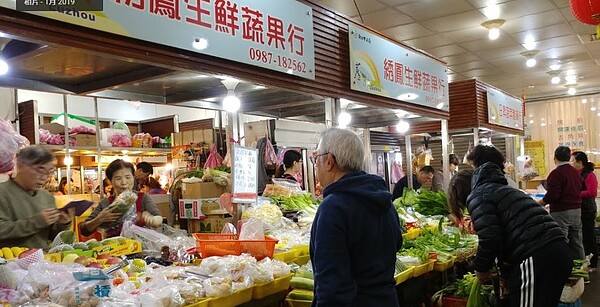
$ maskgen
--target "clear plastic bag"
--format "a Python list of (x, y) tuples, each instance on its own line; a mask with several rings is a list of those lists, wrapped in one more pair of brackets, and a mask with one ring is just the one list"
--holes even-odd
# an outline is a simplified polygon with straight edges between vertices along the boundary
[(264, 240), (264, 222), (259, 219), (255, 218), (251, 218), (246, 222), (244, 223), (241, 229), (240, 233), (239, 240)]
[(264, 167), (268, 170), (274, 170), (276, 169), (278, 165), (277, 154), (276, 154), (273, 146), (270, 139), (268, 137), (266, 140), (264, 152)]

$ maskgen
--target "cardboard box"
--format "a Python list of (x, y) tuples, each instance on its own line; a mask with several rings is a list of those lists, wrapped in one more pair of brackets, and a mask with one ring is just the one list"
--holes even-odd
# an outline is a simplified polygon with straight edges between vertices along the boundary
[(198, 183), (182, 183), (182, 195), (183, 199), (194, 199), (217, 198), (227, 191), (226, 190), (225, 187), (218, 185), (213, 182), (202, 182)]
[(214, 211), (222, 211), (221, 207), (219, 203), (219, 198), (209, 198), (205, 199), (179, 199), (179, 217), (182, 219), (201, 219), (206, 215), (218, 213), (220, 214), (222, 213)]
[(204, 219), (200, 220), (188, 220), (188, 233), (221, 233), (226, 223), (233, 223), (233, 218), (229, 215), (207, 215)]
[(73, 136), (76, 142), (77, 142), (77, 146), (81, 146), (90, 147), (97, 146), (97, 140), (96, 135), (81, 134), (77, 134)]
[(188, 145), (194, 142), (193, 137), (193, 131), (183, 131), (182, 134), (182, 145)]

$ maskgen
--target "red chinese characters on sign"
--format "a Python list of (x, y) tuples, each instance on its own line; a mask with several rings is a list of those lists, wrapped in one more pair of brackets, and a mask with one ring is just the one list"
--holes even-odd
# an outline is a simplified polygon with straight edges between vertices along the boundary
[(505, 105), (500, 105), (499, 108), (499, 112), (501, 117), (504, 118), (517, 121), (521, 119), (522, 113), (522, 111)]
[(384, 66), (383, 70), (384, 74), (383, 79), (388, 81), (393, 82), (395, 81), (394, 74), (394, 63), (393, 61), (388, 59), (384, 59)]
[(249, 8), (244, 6), (242, 9), (242, 17), (243, 21), (242, 30), (242, 39), (248, 40), (265, 45), (264, 44), (263, 27), (263, 19), (262, 21), (263, 14), (257, 10), (253, 10)]
[[(294, 25), (290, 23), (287, 30), (288, 34), (288, 38), (287, 40), (290, 45), (290, 52), (302, 56), (304, 51), (304, 39), (303, 35), (304, 31), (302, 27)], [(296, 49), (296, 42), (298, 42), (298, 46)]]
[(239, 25), (237, 23), (239, 19), (238, 14), (239, 13), (237, 3), (233, 3), (230, 1), (220, 0), (216, 0), (214, 8), (215, 16), (215, 30), (221, 32), (228, 33), (235, 37), (235, 32), (239, 29)]
[(180, 20), (179, 0), (150, 0), (150, 12), (153, 14), (165, 16), (171, 19), (176, 20)]
[(385, 57), (383, 64), (383, 79), (390, 82), (415, 88), (429, 93), (445, 95), (446, 86), (444, 82), (444, 79), (436, 77), (425, 71), (414, 69), (409, 66)]
[(129, 6), (135, 8), (139, 10), (144, 10), (145, 8), (145, 0), (131, 1), (133, 0), (115, 0), (115, 2), (121, 4), (122, 2), (123, 1), (126, 6)]
[(267, 18), (268, 24), (268, 30), (267, 34), (268, 40), (268, 45), (273, 46), (274, 41), (274, 48), (281, 49), (285, 50), (284, 25), (282, 20), (275, 17), (269, 15)]
[[(187, 4), (186, 8), (189, 12), (194, 13), (191, 15), (195, 18), (186, 17), (185, 22), (193, 24), (207, 28), (212, 28), (212, 25), (210, 23), (203, 21), (203, 16), (210, 17), (210, 11), (202, 7), (202, 3), (210, 3), (210, 0), (184, 0)], [(195, 5), (189, 3), (194, 1)]]

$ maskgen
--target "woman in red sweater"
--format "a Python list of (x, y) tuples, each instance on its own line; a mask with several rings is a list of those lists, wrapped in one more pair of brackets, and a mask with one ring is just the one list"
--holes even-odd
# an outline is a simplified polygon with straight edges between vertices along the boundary
[(594, 173), (594, 164), (588, 161), (587, 155), (581, 151), (572, 152), (571, 160), (570, 161), (573, 167), (579, 171), (582, 177), (583, 184), (580, 194), (582, 201), (581, 211), (582, 227), (583, 243), (586, 256), (592, 254), (592, 258), (590, 260), (590, 269), (594, 271), (597, 267), (597, 262), (598, 254), (594, 228), (597, 211), (595, 199), (597, 196), (598, 183), (596, 175)]

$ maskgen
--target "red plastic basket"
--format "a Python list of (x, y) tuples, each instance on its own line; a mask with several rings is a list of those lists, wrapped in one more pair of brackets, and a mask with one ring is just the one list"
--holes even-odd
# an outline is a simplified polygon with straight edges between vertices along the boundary
[(197, 247), (198, 247), (203, 258), (214, 256), (239, 255), (246, 253), (251, 255), (258, 260), (260, 260), (267, 257), (272, 258), (278, 240), (268, 236), (265, 236), (265, 240), (238, 240), (236, 235), (226, 234), (218, 234), (192, 233), (193, 237), (195, 238)]

